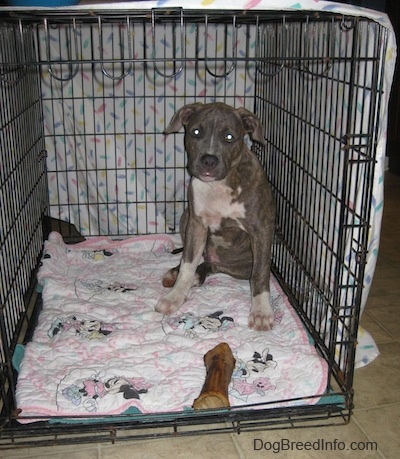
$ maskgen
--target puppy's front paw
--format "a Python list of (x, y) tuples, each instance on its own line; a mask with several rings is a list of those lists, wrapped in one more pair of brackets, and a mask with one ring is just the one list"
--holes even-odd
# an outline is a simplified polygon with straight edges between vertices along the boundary
[(184, 298), (179, 297), (181, 296), (175, 295), (172, 291), (171, 293), (166, 295), (165, 297), (160, 299), (157, 304), (155, 308), (155, 311), (160, 313), (162, 314), (169, 315), (173, 313), (178, 310), (183, 303), (184, 302)]
[(272, 308), (270, 304), (269, 296), (269, 292), (264, 292), (252, 298), (252, 304), (249, 316), (248, 323), (249, 328), (259, 331), (266, 331), (272, 329), (274, 324), (274, 316)]

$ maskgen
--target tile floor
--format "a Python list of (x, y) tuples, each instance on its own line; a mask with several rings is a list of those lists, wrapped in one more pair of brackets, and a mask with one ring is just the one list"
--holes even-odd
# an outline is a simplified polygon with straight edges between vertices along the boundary
[[(139, 441), (122, 442), (114, 445), (106, 444), (77, 445), (0, 451), (0, 457), (15, 458), (105, 459), (144, 458), (214, 458), (218, 456), (222, 458), (255, 458), (259, 457), (306, 458), (393, 458), (399, 457), (400, 447), (400, 304), (400, 248), (400, 177), (387, 172), (386, 182), (384, 219), (382, 230), (381, 245), (377, 268), (366, 310), (362, 318), (362, 324), (373, 336), (379, 346), (381, 354), (375, 361), (366, 367), (356, 370), (355, 381), (355, 413), (350, 424), (346, 426), (267, 431), (254, 433), (228, 434)], [(253, 449), (253, 442), (256, 437), (266, 442), (278, 442), (287, 440), (299, 442), (315, 441), (321, 439), (333, 443), (336, 439), (338, 446), (346, 445), (343, 451), (305, 451), (297, 450), (277, 452)], [(378, 449), (374, 451), (352, 451), (348, 448), (352, 442), (360, 442), (360, 446), (369, 447), (368, 442), (376, 442)]]

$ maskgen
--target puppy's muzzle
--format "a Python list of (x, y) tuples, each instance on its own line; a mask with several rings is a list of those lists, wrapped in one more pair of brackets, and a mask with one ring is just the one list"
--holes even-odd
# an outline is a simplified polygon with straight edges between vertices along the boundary
[(220, 162), (217, 156), (208, 154), (204, 154), (199, 158), (198, 176), (201, 180), (206, 182), (213, 181), (217, 179), (220, 173), (218, 166)]
[(200, 161), (202, 165), (206, 171), (211, 171), (215, 169), (219, 162), (219, 160), (216, 156), (208, 154), (206, 154), (201, 157)]

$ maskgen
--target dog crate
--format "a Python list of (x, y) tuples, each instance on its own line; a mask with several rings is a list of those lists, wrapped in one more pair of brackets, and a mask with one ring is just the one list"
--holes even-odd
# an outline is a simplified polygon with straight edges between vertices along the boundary
[[(353, 381), (359, 319), (373, 274), (379, 236), (386, 113), (395, 53), (391, 27), (385, 15), (323, 1), (306, 9), (272, 9), (258, 1), (255, 8), (227, 9), (219, 0), (210, 8), (195, 5), (179, 7), (169, 2), (144, 2), (49, 9), (2, 8), (0, 23), (1, 277), (0, 335), (1, 339), (1, 389), (0, 444), (2, 448), (225, 432), (348, 423), (353, 407)], [(284, 406), (250, 407), (214, 411), (95, 417), (90, 422), (78, 416), (64, 424), (45, 419), (22, 424), (16, 400), (17, 360), (20, 345), (31, 341), (42, 298), (36, 286), (36, 274), (50, 229), (60, 232), (67, 242), (102, 235), (122, 238), (136, 234), (176, 233), (186, 202), (187, 175), (182, 133), (166, 136), (162, 133), (175, 111), (187, 103), (219, 101), (254, 112), (264, 125), (266, 145), (252, 144), (252, 151), (258, 156), (273, 187), (277, 208), (276, 232), (272, 263), (273, 272), (298, 314), (318, 352), (327, 361), (328, 382), (317, 403), (307, 404), (300, 398)]]

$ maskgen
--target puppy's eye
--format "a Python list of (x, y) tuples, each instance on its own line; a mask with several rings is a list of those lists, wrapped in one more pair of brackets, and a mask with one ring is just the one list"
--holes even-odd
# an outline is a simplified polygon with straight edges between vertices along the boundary
[(226, 142), (230, 143), (233, 142), (234, 138), (234, 137), (231, 133), (227, 133), (225, 136), (225, 138), (224, 138)]
[(195, 127), (192, 131), (193, 136), (195, 137), (199, 137), (201, 133), (200, 129), (196, 128)]

